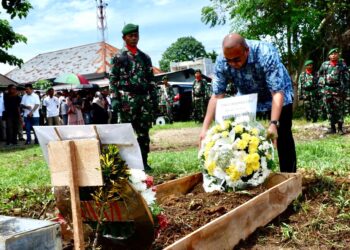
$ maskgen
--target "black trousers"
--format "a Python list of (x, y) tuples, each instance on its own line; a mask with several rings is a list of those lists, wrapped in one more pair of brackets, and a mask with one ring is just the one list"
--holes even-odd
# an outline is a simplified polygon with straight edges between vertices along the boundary
[[(278, 133), (277, 146), (280, 168), (280, 172), (288, 172), (292, 173), (296, 172), (296, 166), (297, 162), (296, 155), (295, 145), (292, 133), (292, 120), (293, 110), (292, 103), (283, 107), (281, 113), (279, 121), (280, 125), (279, 124)], [(270, 117), (271, 113), (269, 112), (268, 116)]]

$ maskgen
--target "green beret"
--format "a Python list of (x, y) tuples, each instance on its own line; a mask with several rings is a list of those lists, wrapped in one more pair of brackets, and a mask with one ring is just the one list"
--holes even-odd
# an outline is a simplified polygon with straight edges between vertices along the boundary
[(125, 25), (122, 31), (122, 34), (125, 35), (135, 32), (138, 32), (139, 26), (134, 24), (128, 23), (130, 24)]
[(338, 48), (333, 48), (328, 52), (328, 56), (335, 52), (337, 52), (338, 54), (339, 50)]
[(306, 66), (312, 64), (313, 64), (313, 60), (307, 60), (306, 62), (305, 60), (304, 66)]
[(168, 80), (168, 76), (164, 76), (163, 75), (162, 80)]

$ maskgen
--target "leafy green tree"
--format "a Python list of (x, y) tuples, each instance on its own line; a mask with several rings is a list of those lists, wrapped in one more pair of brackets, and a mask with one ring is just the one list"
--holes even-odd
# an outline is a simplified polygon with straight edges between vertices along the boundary
[(325, 47), (327, 52), (330, 47), (339, 46), (346, 43), (343, 34), (350, 26), (350, 5), (348, 0), (337, 0), (333, 1), (315, 0), (307, 0), (303, 1), (297, 0), (211, 0), (211, 5), (202, 8), (202, 21), (212, 27), (216, 25), (221, 25), (229, 22), (231, 25), (231, 31), (239, 33), (250, 39), (259, 39), (270, 40), (279, 48), (284, 62), (294, 82), (294, 92), (297, 100), (296, 84), (303, 68), (303, 64), (306, 59), (310, 58), (314, 59), (316, 68), (325, 58)]
[[(23, 62), (23, 60), (9, 54), (7, 51), (13, 47), (17, 43), (22, 42), (26, 43), (27, 39), (22, 35), (14, 32), (8, 21), (4, 19), (0, 19), (0, 63), (8, 64), (13, 65), (20, 66)], [(1, 2), (2, 10), (0, 7), (0, 15), (3, 9), (8, 15), (10, 15), (11, 20), (17, 17), (20, 19), (25, 18), (32, 7), (30, 3), (26, 0), (2, 0)]]
[(48, 80), (42, 79), (37, 81), (33, 84), (33, 88), (39, 90), (46, 90), (51, 87), (52, 87), (52, 83)]
[(230, 22), (232, 31), (239, 33), (250, 39), (264, 39), (271, 40), (279, 49), (290, 73), (296, 76), (300, 71), (305, 60), (312, 54), (319, 54), (322, 47), (331, 47), (342, 43), (342, 34), (350, 27), (350, 5), (347, 0), (323, 1), (325, 0), (307, 0), (303, 1), (295, 0), (211, 0), (211, 5), (202, 8), (202, 21), (211, 26), (220, 25)]
[(202, 43), (198, 41), (194, 38), (190, 36), (191, 37), (182, 37), (178, 39), (175, 43), (171, 44), (171, 46), (167, 48), (165, 52), (163, 53), (162, 58), (159, 63), (160, 65), (161, 70), (166, 72), (170, 70), (170, 62), (177, 62), (193, 60), (200, 57), (205, 57), (207, 54), (204, 47)]
[(214, 50), (211, 51), (213, 52), (209, 52), (207, 53), (207, 57), (208, 57), (213, 61), (211, 62), (215, 62), (218, 55), (216, 51)]

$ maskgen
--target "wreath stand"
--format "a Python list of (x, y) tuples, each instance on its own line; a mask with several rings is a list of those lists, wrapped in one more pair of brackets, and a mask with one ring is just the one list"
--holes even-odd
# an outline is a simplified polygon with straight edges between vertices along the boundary
[[(62, 215), (67, 219), (72, 219), (73, 223), (74, 249), (85, 249), (83, 230), (83, 222), (89, 222), (94, 221), (101, 222), (101, 218), (97, 215), (103, 214), (102, 222), (134, 222), (134, 234), (127, 239), (103, 239), (108, 244), (120, 245), (125, 249), (149, 249), (154, 239), (154, 224), (151, 212), (143, 198), (129, 183), (125, 189), (127, 198), (121, 201), (113, 202), (103, 206), (92, 200), (86, 201), (80, 201), (79, 187), (95, 186), (99, 186), (103, 185), (101, 168), (100, 167), (100, 141), (95, 125), (94, 128), (97, 139), (89, 139), (50, 141), (47, 146), (49, 163), (51, 174), (52, 185), (56, 187), (68, 186), (70, 191), (70, 197), (56, 196), (57, 207)], [(58, 137), (62, 139), (57, 128), (54, 128)]]

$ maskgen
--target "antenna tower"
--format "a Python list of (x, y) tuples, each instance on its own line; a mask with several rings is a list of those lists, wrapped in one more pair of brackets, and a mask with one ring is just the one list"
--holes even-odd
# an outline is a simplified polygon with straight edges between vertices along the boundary
[(103, 42), (105, 42), (105, 32), (107, 29), (106, 9), (106, 7), (109, 5), (102, 0), (96, 0), (97, 14), (97, 28), (101, 31), (102, 41)]

